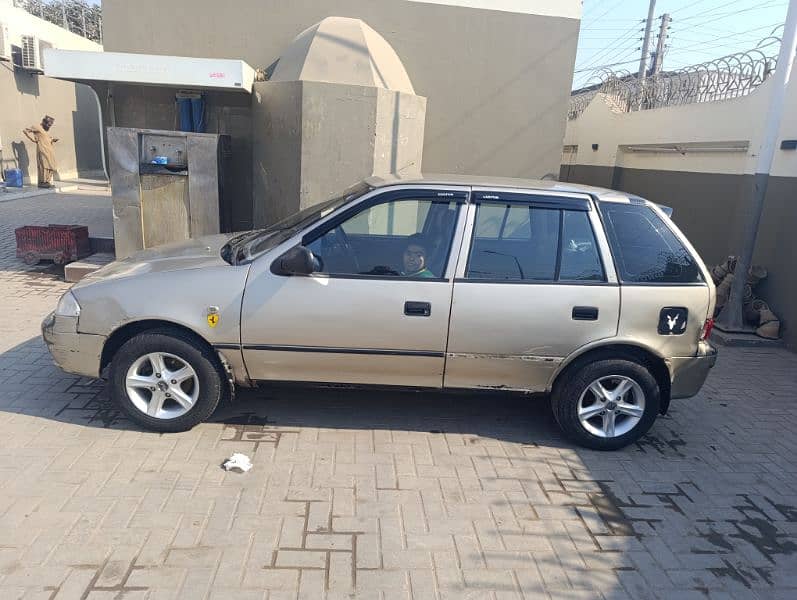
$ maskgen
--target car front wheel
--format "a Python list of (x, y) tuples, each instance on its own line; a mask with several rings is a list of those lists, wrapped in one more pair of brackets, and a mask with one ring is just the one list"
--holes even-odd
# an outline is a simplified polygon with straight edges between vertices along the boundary
[(186, 431), (208, 418), (216, 408), (223, 394), (223, 381), (212, 351), (179, 331), (159, 331), (141, 333), (127, 341), (118, 351), (112, 361), (109, 376), (110, 396), (124, 412), (136, 423), (148, 429), (163, 432)]
[(587, 448), (599, 450), (613, 450), (621, 448), (637, 440), (649, 430), (656, 418), (660, 405), (660, 389), (655, 379), (644, 365), (625, 359), (605, 359), (591, 363), (587, 363), (566, 373), (554, 389), (552, 397), (552, 406), (555, 418), (567, 436), (576, 443)]

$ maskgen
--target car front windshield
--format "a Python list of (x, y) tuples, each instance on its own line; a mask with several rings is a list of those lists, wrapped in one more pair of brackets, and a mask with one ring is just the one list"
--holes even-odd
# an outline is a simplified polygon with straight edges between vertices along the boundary
[(257, 232), (257, 236), (245, 240), (245, 248), (244, 253), (248, 259), (254, 258), (266, 251), (278, 245), (294, 235), (298, 232), (323, 218), (341, 206), (363, 195), (372, 189), (366, 182), (360, 182), (336, 197), (298, 212), (264, 229)]

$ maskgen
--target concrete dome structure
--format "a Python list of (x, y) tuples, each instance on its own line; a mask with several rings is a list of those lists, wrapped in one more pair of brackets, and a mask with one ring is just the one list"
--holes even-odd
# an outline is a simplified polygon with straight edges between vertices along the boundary
[(362, 20), (342, 17), (328, 17), (299, 34), (282, 54), (269, 81), (311, 81), (381, 88), (411, 94), (415, 93), (409, 77), (400, 59), (390, 44), (378, 33)]

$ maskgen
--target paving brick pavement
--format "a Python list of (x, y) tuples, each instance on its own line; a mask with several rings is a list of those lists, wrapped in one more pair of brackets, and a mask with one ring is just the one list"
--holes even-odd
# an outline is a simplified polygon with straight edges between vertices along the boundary
[[(598, 453), (573, 448), (561, 438), (545, 404), (514, 396), (312, 390), (278, 386), (245, 393), (190, 433), (161, 435), (139, 431), (108, 404), (102, 384), (64, 374), (54, 368), (38, 335), (38, 324), (66, 286), (51, 267), (26, 268), (13, 258), (12, 226), (31, 220), (54, 221), (63, 207), (38, 199), (0, 204), (0, 287), (4, 312), (0, 332), (0, 598), (167, 599), (229, 598), (242, 599), (400, 599), (661, 598), (797, 598), (797, 355), (780, 350), (725, 349), (700, 396), (677, 402), (640, 443), (617, 453)], [(81, 221), (109, 228), (108, 197), (75, 196)], [(249, 454), (255, 467), (247, 474), (225, 473), (219, 464), (235, 450)]]

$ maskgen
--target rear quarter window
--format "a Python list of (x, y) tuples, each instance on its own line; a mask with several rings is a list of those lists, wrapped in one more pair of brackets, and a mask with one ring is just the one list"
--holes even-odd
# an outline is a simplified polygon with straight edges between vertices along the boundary
[(646, 205), (601, 202), (600, 209), (620, 278), (624, 282), (662, 284), (684, 284), (699, 283), (703, 281), (700, 269), (696, 261), (675, 235), (663, 219)]

